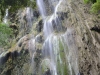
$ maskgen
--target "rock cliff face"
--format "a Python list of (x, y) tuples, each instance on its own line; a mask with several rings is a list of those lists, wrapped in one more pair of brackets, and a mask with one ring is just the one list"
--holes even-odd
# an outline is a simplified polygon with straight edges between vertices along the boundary
[[(63, 0), (59, 6), (58, 9), (57, 14), (61, 21), (63, 30), (61, 33), (63, 33), (69, 29), (73, 29), (73, 34), (69, 34), (72, 35), (74, 37), (76, 45), (78, 50), (77, 51), (79, 72), (78, 74), (81, 75), (100, 75), (100, 17), (98, 17), (98, 15), (91, 14), (89, 11), (90, 9), (89, 5), (85, 5), (82, 0)], [(34, 10), (27, 8), (29, 9), (25, 9), (23, 12), (19, 12), (19, 14), (17, 14), (19, 22), (15, 23), (18, 27), (19, 33), (15, 36), (16, 40), (14, 40), (14, 45), (8, 51), (1, 54), (0, 57), (0, 75), (41, 75), (38, 71), (40, 67), (39, 66), (41, 62), (42, 58), (41, 53), (42, 47), (43, 41), (44, 43), (43, 28), (43, 22), (39, 13), (38, 10)], [(27, 18), (29, 17), (26, 15), (28, 14), (24, 12), (27, 10), (33, 11), (30, 14), (31, 18)], [(45, 71), (43, 75), (51, 75), (48, 68), (48, 70)], [(47, 12), (50, 14), (52, 13), (54, 9), (49, 9), (51, 10)], [(51, 7), (56, 4), (55, 3), (56, 0), (54, 0), (54, 1), (50, 7)], [(34, 42), (34, 38), (36, 35), (35, 42), (34, 44)], [(44, 0), (44, 1), (48, 3), (48, 0)], [(30, 26), (30, 21), (33, 25)], [(32, 65), (33, 61), (34, 61), (34, 65)], [(21, 13), (24, 15), (19, 15)], [(33, 58), (33, 53), (34, 55), (34, 60)], [(48, 6), (47, 5), (47, 10), (48, 10)], [(33, 42), (31, 42), (32, 40)], [(36, 36), (37, 35), (39, 36)], [(36, 68), (33, 68), (34, 67)]]
[(96, 15), (91, 14), (89, 11), (90, 9), (88, 5), (84, 5), (82, 1), (83, 0), (72, 1), (74, 0), (65, 0), (64, 3), (63, 2), (60, 8), (59, 7), (59, 12), (66, 12), (67, 14), (67, 18), (64, 19), (64, 25), (65, 23), (67, 27), (69, 27), (74, 28), (75, 32), (75, 33), (74, 37), (75, 36), (78, 48), (79, 66), (80, 75), (98, 75), (100, 74), (99, 69), (100, 71), (100, 51), (99, 53), (100, 47), (100, 32), (99, 34), (100, 28), (100, 18)]
[[(100, 27), (100, 18), (96, 15), (91, 14), (89, 11), (90, 9), (88, 5), (84, 5), (82, 1), (83, 0), (72, 1), (74, 0), (66, 0), (63, 4), (62, 2), (61, 8), (58, 9), (63, 9), (60, 11), (67, 12), (67, 18), (64, 20), (67, 27), (67, 28), (69, 27), (74, 28), (75, 32), (74, 36), (76, 40), (78, 48), (79, 66), (80, 74), (83, 75), (98, 75), (100, 74), (99, 69), (100, 71), (100, 51), (99, 53), (100, 47), (100, 31), (99, 33)], [(65, 6), (65, 10), (64, 8)]]

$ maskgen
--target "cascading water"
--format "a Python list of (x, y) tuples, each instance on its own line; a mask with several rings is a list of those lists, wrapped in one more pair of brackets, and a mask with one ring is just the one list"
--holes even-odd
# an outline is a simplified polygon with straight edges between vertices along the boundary
[[(31, 30), (30, 29), (32, 28), (33, 20), (33, 16), (34, 18), (33, 13), (33, 12), (32, 8), (28, 7), (23, 10), (19, 10), (18, 14), (20, 15), (19, 19), (20, 25), (20, 29), (23, 33), (24, 36), (25, 34), (30, 32)], [(23, 30), (23, 28), (24, 28), (24, 29)]]
[[(78, 63), (77, 50), (77, 46), (75, 44), (75, 40), (73, 36), (74, 34), (74, 30), (72, 28), (68, 28), (66, 29), (68, 30), (63, 33), (59, 33), (63, 31), (61, 21), (57, 13), (58, 11), (58, 9), (59, 5), (64, 1), (62, 0), (49, 0), (51, 1), (45, 0), (37, 0), (37, 4), (39, 8), (41, 15), (43, 19), (44, 24), (43, 28), (44, 38), (44, 44), (43, 42), (41, 57), (42, 55), (41, 62), (35, 63), (34, 60), (36, 59), (36, 55), (39, 55), (36, 52), (31, 52), (32, 58), (32, 62), (33, 64), (32, 66), (34, 71), (33, 72), (35, 72), (37, 70), (39, 70), (38, 73), (33, 73), (36, 75), (77, 75), (79, 74)], [(34, 45), (37, 43), (35, 42), (37, 38), (37, 37), (30, 41), (32, 42), (29, 43), (33, 43), (29, 45)], [(48, 9), (55, 9), (51, 11), (50, 10), (50, 14), (48, 14)], [(48, 2), (49, 5), (46, 8), (45, 2)], [(54, 1), (54, 4), (49, 4), (52, 3), (53, 3)], [(34, 46), (34, 51), (35, 50), (35, 46)], [(35, 68), (35, 67), (39, 67), (40, 68)], [(52, 7), (50, 6), (53, 5)], [(31, 49), (32, 49), (33, 49), (32, 47)], [(31, 51), (33, 51), (31, 50), (29, 50)], [(37, 61), (39, 61), (38, 59)], [(33, 53), (33, 56), (32, 54)], [(38, 64), (40, 65), (37, 65)]]
[(8, 9), (6, 9), (4, 18), (3, 22), (6, 23), (7, 23), (8, 19)]

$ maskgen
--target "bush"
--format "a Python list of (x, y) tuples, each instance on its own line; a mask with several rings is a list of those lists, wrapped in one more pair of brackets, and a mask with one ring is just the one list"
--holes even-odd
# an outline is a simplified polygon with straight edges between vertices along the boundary
[(100, 10), (100, 2), (98, 1), (92, 5), (92, 7), (91, 11), (94, 13), (98, 13)]
[(2, 45), (3, 46), (8, 45), (9, 41), (8, 43), (9, 40), (7, 39), (11, 38), (11, 37), (13, 34), (13, 32), (11, 28), (8, 28), (10, 27), (3, 23), (0, 23), (0, 47)]
[(91, 1), (92, 5), (91, 8), (91, 12), (96, 13), (98, 13), (100, 10), (100, 0), (84, 0), (84, 3), (90, 3)]

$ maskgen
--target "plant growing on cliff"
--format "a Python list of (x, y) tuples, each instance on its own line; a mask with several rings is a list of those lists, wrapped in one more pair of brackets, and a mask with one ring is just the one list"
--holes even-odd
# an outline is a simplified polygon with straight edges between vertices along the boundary
[(9, 11), (12, 12), (18, 10), (20, 8), (31, 6), (33, 8), (37, 7), (36, 6), (36, 0), (0, 0), (0, 11), (1, 15), (4, 15), (4, 13), (7, 8), (9, 8)]
[(12, 36), (13, 32), (11, 28), (9, 28), (9, 26), (3, 23), (0, 23), (0, 47), (2, 45), (3, 46), (8, 44), (8, 38), (10, 38)]
[(92, 5), (92, 9), (91, 10), (92, 12), (97, 13), (99, 10), (100, 12), (100, 0), (96, 0), (98, 1)]
[(84, 3), (90, 3), (91, 1), (92, 5), (91, 8), (91, 12), (96, 13), (98, 13), (100, 10), (100, 0), (84, 0)]
[(95, 0), (84, 0), (84, 3), (89, 3), (90, 2), (95, 3), (97, 1)]

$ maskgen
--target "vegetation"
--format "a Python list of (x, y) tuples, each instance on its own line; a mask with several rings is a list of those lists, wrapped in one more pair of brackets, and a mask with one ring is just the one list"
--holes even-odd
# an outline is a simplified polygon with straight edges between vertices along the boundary
[(12, 37), (13, 31), (9, 26), (3, 23), (2, 22), (5, 12), (6, 9), (8, 9), (10, 13), (13, 12), (14, 12), (19, 9), (21, 8), (28, 7), (32, 7), (33, 9), (36, 8), (36, 0), (0, 0), (0, 46), (4, 46), (7, 45), (11, 37)]
[(3, 23), (0, 23), (0, 46), (8, 45), (8, 40), (9, 42), (8, 38), (10, 38), (12, 36), (13, 32), (11, 28), (9, 28), (9, 26)]
[(36, 7), (36, 0), (0, 0), (0, 7), (1, 15), (5, 15), (4, 14), (5, 11), (8, 7), (11, 12), (12, 12), (19, 9), (20, 8), (31, 6), (34, 8)]
[(91, 8), (91, 12), (96, 13), (100, 12), (100, 0), (84, 0), (84, 3), (90, 3), (91, 2), (92, 4)]

